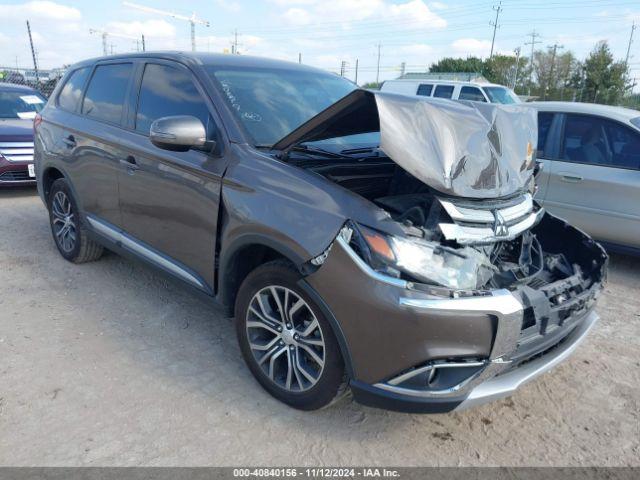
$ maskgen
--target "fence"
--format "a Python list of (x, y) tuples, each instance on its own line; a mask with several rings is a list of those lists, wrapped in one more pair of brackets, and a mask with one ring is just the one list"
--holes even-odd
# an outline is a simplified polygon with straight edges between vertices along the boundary
[(38, 91), (43, 95), (48, 98), (65, 72), (64, 68), (53, 69), (49, 70), (38, 70), (37, 72), (33, 69), (0, 66), (0, 84), (5, 83), (28, 86)]

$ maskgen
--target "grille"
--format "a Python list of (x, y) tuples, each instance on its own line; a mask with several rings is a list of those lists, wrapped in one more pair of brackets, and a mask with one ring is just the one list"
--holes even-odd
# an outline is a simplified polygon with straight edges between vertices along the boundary
[(6, 159), (11, 162), (29, 162), (33, 161), (34, 146), (33, 142), (0, 142), (0, 154)]
[(527, 193), (509, 200), (502, 200), (475, 202), (438, 198), (440, 203), (454, 223), (440, 223), (439, 227), (446, 239), (456, 241), (461, 244), (480, 243), (491, 243), (512, 239), (535, 225), (541, 217), (543, 210), (536, 210), (531, 194)]
[(28, 181), (32, 181), (36, 179), (29, 176), (27, 171), (8, 171), (0, 174), (0, 182)]

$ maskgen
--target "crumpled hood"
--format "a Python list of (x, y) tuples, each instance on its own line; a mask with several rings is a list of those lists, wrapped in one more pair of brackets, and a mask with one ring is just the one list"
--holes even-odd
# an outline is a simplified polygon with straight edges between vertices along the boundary
[(341, 135), (380, 131), (380, 148), (391, 159), (422, 182), (445, 194), (471, 198), (495, 198), (507, 196), (525, 188), (531, 179), (534, 167), (534, 149), (537, 143), (537, 117), (534, 109), (520, 105), (504, 105), (434, 99), (360, 90), (355, 90), (278, 142), (273, 148), (284, 150), (302, 142), (326, 139)]

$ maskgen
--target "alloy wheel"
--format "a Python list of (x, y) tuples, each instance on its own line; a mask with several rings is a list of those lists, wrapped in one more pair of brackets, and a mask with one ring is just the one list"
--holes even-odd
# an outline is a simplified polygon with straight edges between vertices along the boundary
[(325, 344), (321, 326), (309, 305), (297, 294), (292, 290), (282, 286), (271, 285), (260, 290), (253, 296), (246, 314), (246, 328), (249, 345), (255, 360), (266, 376), (278, 386), (292, 392), (301, 392), (312, 388), (321, 377), (325, 362)]
[(62, 191), (57, 191), (54, 196), (51, 209), (52, 215), (52, 224), (56, 240), (59, 246), (66, 252), (71, 252), (75, 247), (77, 236), (77, 228), (71, 202), (68, 196)]

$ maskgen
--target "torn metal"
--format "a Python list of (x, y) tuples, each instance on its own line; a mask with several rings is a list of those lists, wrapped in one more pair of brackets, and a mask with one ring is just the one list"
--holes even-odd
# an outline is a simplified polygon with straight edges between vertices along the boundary
[(535, 110), (527, 107), (514, 105), (508, 106), (475, 102), (457, 102), (387, 94), (375, 94), (380, 123), (381, 149), (405, 170), (434, 189), (450, 195), (471, 198), (495, 198), (512, 194), (526, 187), (531, 180), (535, 166), (533, 146), (537, 144), (537, 122)]

